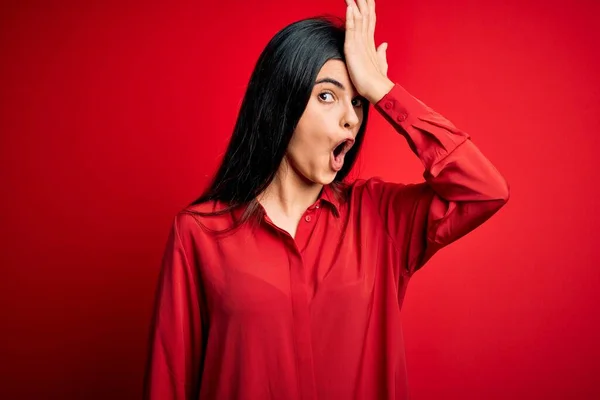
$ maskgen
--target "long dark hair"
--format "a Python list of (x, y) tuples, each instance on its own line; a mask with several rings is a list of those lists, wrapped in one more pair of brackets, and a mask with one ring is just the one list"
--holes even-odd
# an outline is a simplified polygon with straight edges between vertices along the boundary
[[(209, 201), (221, 201), (227, 205), (225, 209), (208, 212), (192, 211), (193, 214), (204, 216), (221, 215), (241, 206), (247, 206), (242, 215), (233, 228), (258, 215), (259, 204), (256, 198), (273, 180), (286, 152), (289, 142), (310, 98), (315, 81), (322, 66), (330, 59), (344, 60), (345, 21), (335, 17), (321, 16), (295, 22), (285, 27), (272, 38), (261, 54), (252, 73), (230, 141), (222, 162), (209, 187), (191, 206)], [(369, 103), (364, 101), (363, 121), (356, 137), (354, 145), (346, 155), (344, 164), (330, 186), (342, 201), (348, 187), (344, 181), (355, 162), (363, 140), (368, 117)]]

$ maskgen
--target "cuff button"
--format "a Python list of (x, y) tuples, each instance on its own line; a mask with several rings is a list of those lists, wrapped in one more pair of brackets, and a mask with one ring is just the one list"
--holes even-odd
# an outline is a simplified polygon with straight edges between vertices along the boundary
[(406, 114), (402, 113), (403, 114), (399, 114), (396, 119), (397, 119), (398, 122), (402, 122), (406, 120), (407, 116)]
[(386, 109), (391, 109), (392, 107), (392, 103), (388, 101), (389, 102), (386, 102), (384, 106), (385, 106)]

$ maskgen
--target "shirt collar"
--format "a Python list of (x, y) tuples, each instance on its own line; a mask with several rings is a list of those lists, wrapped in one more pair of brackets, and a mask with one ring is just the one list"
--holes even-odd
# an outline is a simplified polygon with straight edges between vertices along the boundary
[[(327, 184), (329, 185), (324, 185), (316, 201), (310, 208), (314, 208), (321, 204), (327, 204), (331, 209), (335, 217), (340, 217), (340, 212), (341, 202), (335, 192), (331, 187), (331, 185)], [(240, 207), (233, 210), (233, 213), (236, 218), (241, 218), (241, 217), (247, 206), (247, 205)], [(261, 216), (264, 217), (266, 213), (263, 207), (259, 203), (259, 208), (261, 211)]]
[(339, 217), (340, 201), (332, 188), (330, 184), (324, 186), (320, 194), (317, 202), (326, 203), (330, 206), (336, 217)]

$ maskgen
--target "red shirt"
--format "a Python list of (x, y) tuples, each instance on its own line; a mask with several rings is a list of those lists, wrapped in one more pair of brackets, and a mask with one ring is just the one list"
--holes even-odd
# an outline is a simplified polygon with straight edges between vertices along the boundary
[[(406, 139), (425, 167), (425, 182), (417, 184), (390, 183), (377, 178), (354, 181), (347, 202), (337, 201), (330, 187), (325, 186), (319, 198), (302, 216), (295, 238), (273, 224), (261, 207), (263, 218), (258, 226), (245, 225), (226, 237), (216, 237), (198, 224), (197, 217), (184, 210), (175, 217), (164, 256), (157, 292), (145, 387), (146, 398), (165, 400), (170, 399), (407, 399), (408, 393), (400, 313), (407, 285), (412, 275), (427, 262), (436, 251), (471, 231), (490, 217), (506, 203), (509, 197), (509, 187), (504, 178), (472, 142), (469, 135), (411, 95), (398, 84), (374, 106)], [(213, 229), (224, 229), (232, 223), (231, 214), (217, 217), (203, 217), (202, 223)], [(191, 208), (204, 211), (218, 209), (220, 205), (201, 204)]]

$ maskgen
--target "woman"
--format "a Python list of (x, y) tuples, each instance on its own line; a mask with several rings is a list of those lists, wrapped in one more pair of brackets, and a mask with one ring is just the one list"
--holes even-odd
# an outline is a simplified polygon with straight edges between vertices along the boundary
[[(375, 5), (373, 0), (348, 1), (345, 27), (320, 18), (299, 21), (278, 32), (262, 53), (252, 75), (225, 158), (207, 192), (175, 217), (164, 257), (156, 299), (148, 368), (145, 381), (145, 398), (159, 399), (404, 399), (408, 395), (400, 318), (400, 311), (408, 281), (437, 251), (482, 224), (506, 203), (510, 194), (506, 181), (470, 140), (470, 136), (387, 78), (386, 44), (374, 48)], [(365, 132), (370, 103), (406, 140), (425, 167), (424, 183), (406, 185), (373, 179), (342, 182), (353, 165)]]

